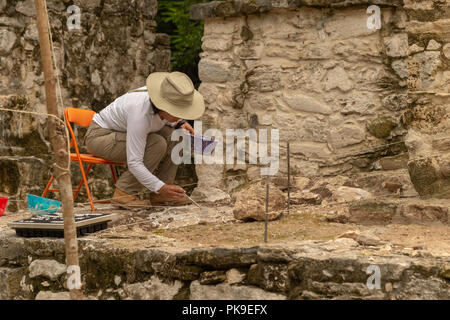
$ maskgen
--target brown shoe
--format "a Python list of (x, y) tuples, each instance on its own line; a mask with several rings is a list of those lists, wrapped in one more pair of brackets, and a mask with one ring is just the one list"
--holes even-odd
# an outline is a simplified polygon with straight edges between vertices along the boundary
[(165, 205), (178, 206), (185, 205), (190, 203), (189, 199), (186, 196), (184, 199), (172, 198), (162, 195), (154, 193), (150, 193), (150, 200), (153, 205)]
[(151, 207), (151, 202), (147, 200), (141, 200), (137, 197), (126, 193), (117, 188), (116, 189), (112, 199), (111, 203), (116, 206), (127, 209), (137, 209)]

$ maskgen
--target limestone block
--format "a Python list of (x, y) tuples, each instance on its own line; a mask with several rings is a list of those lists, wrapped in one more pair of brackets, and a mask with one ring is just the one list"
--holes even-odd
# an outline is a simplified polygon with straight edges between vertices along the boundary
[(289, 285), (288, 268), (286, 264), (282, 263), (259, 263), (251, 266), (248, 275), (249, 283), (259, 286), (265, 290), (277, 292), (285, 292), (289, 289)]
[(344, 39), (365, 36), (369, 35), (378, 31), (367, 28), (367, 22), (368, 16), (366, 10), (360, 9), (358, 10), (347, 10), (339, 11), (333, 15), (328, 19), (324, 23), (324, 29), (330, 38), (331, 39)]
[(349, 205), (350, 221), (356, 223), (390, 223), (397, 211), (397, 205), (390, 203), (380, 201), (372, 200), (361, 200), (353, 203)]
[(444, 56), (448, 59), (450, 59), (450, 43), (446, 43), (448, 44), (445, 44), (442, 50), (443, 50)]
[(222, 202), (227, 202), (231, 199), (229, 194), (220, 189), (213, 187), (197, 187), (192, 193), (192, 198), (197, 201), (205, 202), (209, 203)]
[(424, 52), (418, 53), (412, 56), (410, 63), (416, 63), (419, 67), (419, 78), (418, 89), (425, 89), (433, 86), (436, 80), (435, 77), (436, 72), (441, 65), (442, 65), (441, 54), (439, 51), (426, 51)]
[(440, 49), (442, 45), (440, 43), (433, 39), (431, 39), (428, 44), (426, 50), (431, 50), (429, 51), (438, 50)]
[(197, 281), (193, 281), (190, 286), (190, 299), (193, 300), (285, 300), (286, 298), (284, 295), (268, 292), (256, 287), (248, 286), (237, 286), (224, 283), (215, 286), (207, 285), (202, 285)]
[(226, 283), (231, 284), (238, 284), (243, 282), (246, 277), (246, 273), (242, 272), (234, 267), (226, 272)]
[(398, 60), (393, 61), (391, 65), (396, 74), (402, 79), (404, 79), (408, 77), (408, 64), (406, 60), (402, 59)]
[(382, 106), (389, 110), (395, 112), (406, 109), (407, 107), (407, 94), (405, 93), (393, 93), (386, 96), (382, 99)]
[(384, 43), (386, 47), (386, 54), (391, 57), (404, 57), (408, 55), (408, 48), (409, 50), (408, 41), (408, 36), (405, 32), (400, 34), (395, 34), (391, 36), (387, 37), (384, 38)]
[(353, 84), (350, 79), (347, 73), (342, 67), (338, 66), (334, 68), (330, 70), (329, 70), (326, 76), (324, 84), (324, 90), (329, 91), (338, 87), (341, 91), (346, 92), (352, 89), (353, 88)]
[[(236, 200), (233, 211), (234, 217), (239, 220), (248, 221), (256, 220), (260, 221), (264, 221), (266, 216), (265, 207), (265, 186), (260, 183), (256, 183), (237, 194)], [(285, 194), (273, 185), (270, 188), (271, 190), (269, 194), (269, 207), (268, 220), (274, 220), (279, 218), (286, 205), (286, 198)]]
[(326, 142), (329, 128), (328, 121), (315, 118), (316, 117), (308, 117), (301, 121), (299, 119), (293, 126), (298, 126), (297, 134), (298, 140), (303, 140), (317, 142)]
[(423, 47), (416, 45), (418, 44), (414, 44), (410, 46), (408, 50), (408, 54), (411, 55), (416, 53), (421, 52), (425, 50)]
[(378, 97), (370, 93), (356, 93), (352, 94), (345, 98), (339, 99), (339, 102), (342, 108), (340, 112), (345, 115), (354, 114), (359, 114), (363, 115), (374, 114), (377, 105)]
[(229, 40), (220, 39), (216, 38), (208, 38), (203, 40), (202, 45), (202, 49), (205, 51), (211, 50), (212, 51), (228, 51), (231, 47), (231, 41)]
[(269, 92), (277, 90), (282, 87), (280, 79), (280, 73), (278, 69), (265, 67), (258, 67), (251, 71), (248, 75), (247, 82), (250, 87), (250, 89), (254, 89), (261, 92)]
[(14, 46), (17, 39), (16, 34), (13, 32), (6, 29), (0, 29), (0, 55), (5, 55), (9, 54), (11, 50)]
[(225, 271), (220, 270), (218, 271), (206, 271), (201, 273), (199, 279), (199, 283), (203, 285), (212, 285), (224, 282), (227, 278)]
[(202, 82), (198, 90), (203, 96), (205, 101), (205, 102), (210, 104), (216, 101), (219, 91), (216, 85)]
[(27, 26), (27, 27), (24, 34), (24, 39), (30, 41), (34, 42), (38, 42), (39, 40), (39, 38), (36, 24), (31, 24)]
[(15, 8), (17, 12), (18, 12), (26, 16), (33, 17), (31, 16), (36, 16), (36, 12), (34, 2), (33, 0), (26, 0), (24, 1), (18, 2)]
[(331, 129), (328, 136), (328, 142), (332, 149), (337, 149), (356, 144), (364, 141), (366, 135), (364, 129), (356, 125), (350, 124), (345, 124), (340, 127)]
[(301, 142), (297, 143), (294, 143), (290, 145), (292, 154), (299, 154), (303, 155), (308, 158), (319, 158), (326, 159), (330, 157), (331, 153), (326, 144), (321, 143), (307, 142)]
[(198, 66), (199, 74), (201, 81), (206, 82), (217, 82), (221, 83), (233, 80), (232, 75), (230, 70), (231, 66), (231, 63), (220, 61), (216, 61), (208, 59), (201, 59)]
[(324, 104), (309, 96), (302, 94), (297, 93), (293, 94), (283, 93), (283, 99), (287, 104), (291, 108), (298, 111), (308, 112), (313, 113), (328, 114), (332, 114), (332, 110), (328, 105)]
[(348, 202), (372, 198), (373, 196), (371, 193), (363, 189), (343, 186), (341, 186), (334, 191), (332, 197), (333, 201), (342, 202)]
[(172, 300), (179, 291), (183, 285), (180, 281), (176, 280), (171, 284), (165, 283), (161, 281), (158, 277), (152, 276), (148, 281), (139, 283), (129, 284), (125, 284), (123, 287), (123, 298), (130, 300)]
[(5, 16), (1, 16), (0, 19), (0, 26), (4, 26), (16, 28), (20, 30), (23, 30), (25, 27), (25, 23), (21, 20), (17, 18), (13, 18)]
[(29, 277), (34, 278), (40, 276), (47, 278), (53, 281), (58, 279), (62, 274), (66, 272), (66, 265), (60, 263), (54, 260), (34, 260), (29, 267)]

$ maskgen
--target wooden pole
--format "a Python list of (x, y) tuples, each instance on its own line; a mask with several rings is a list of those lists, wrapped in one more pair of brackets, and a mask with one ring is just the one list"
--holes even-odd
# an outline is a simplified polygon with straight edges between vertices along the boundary
[(269, 186), (270, 180), (269, 175), (267, 175), (266, 180), (266, 205), (265, 210), (266, 208), (265, 221), (265, 225), (264, 242), (268, 243), (267, 242), (268, 224), (268, 216), (269, 198)]
[(287, 160), (288, 178), (288, 199), (287, 210), (288, 216), (290, 213), (290, 177), (290, 145), (288, 140), (287, 145)]
[[(81, 277), (79, 264), (75, 222), (73, 208), (73, 197), (72, 186), (69, 167), (70, 163), (69, 155), (67, 153), (67, 140), (65, 136), (66, 133), (65, 126), (52, 117), (48, 117), (48, 126), (50, 141), (51, 145), (56, 157), (56, 164), (54, 173), (60, 189), (64, 220), (64, 233), (66, 252), (66, 259), (68, 278), (67, 286), (70, 291), (71, 299), (78, 300), (83, 298), (81, 287)], [(37, 16), (37, 25), (39, 36), (41, 56), (45, 82), (45, 90), (47, 106), (47, 113), (59, 116), (58, 112), (54, 73), (52, 61), (52, 55), (50, 45), (48, 19), (46, 8), (45, 0), (35, 0), (35, 4)]]

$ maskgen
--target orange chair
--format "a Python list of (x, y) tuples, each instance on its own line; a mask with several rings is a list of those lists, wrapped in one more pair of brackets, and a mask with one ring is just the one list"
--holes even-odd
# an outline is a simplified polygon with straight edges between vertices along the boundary
[[(81, 172), (83, 178), (74, 192), (74, 200), (76, 200), (81, 188), (84, 183), (91, 207), (91, 211), (95, 211), (93, 203), (108, 203), (111, 201), (103, 201), (99, 200), (93, 201), (91, 195), (89, 187), (86, 178), (94, 164), (100, 164), (109, 165), (111, 170), (112, 176), (115, 184), (117, 179), (115, 173), (114, 166), (124, 166), (126, 163), (109, 161), (89, 154), (80, 154), (76, 139), (71, 124), (71, 122), (83, 127), (88, 127), (91, 123), (95, 112), (91, 110), (71, 108), (72, 107), (67, 107), (64, 113), (66, 124), (71, 136), (70, 148), (75, 147), (75, 153), (71, 153), (70, 156), (71, 161), (78, 161)], [(49, 181), (42, 195), (44, 198), (48, 191), (55, 192), (60, 192), (60, 189), (50, 189), (51, 185), (54, 180), (54, 176), (52, 176)], [(86, 171), (85, 171), (83, 163), (87, 163), (89, 164)]]

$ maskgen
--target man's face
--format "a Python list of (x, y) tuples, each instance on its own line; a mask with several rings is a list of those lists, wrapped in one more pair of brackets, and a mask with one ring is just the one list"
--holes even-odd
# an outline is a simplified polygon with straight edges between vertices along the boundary
[(159, 113), (160, 117), (163, 119), (167, 120), (169, 122), (176, 122), (180, 120), (180, 118), (175, 117), (166, 112), (161, 110)]

